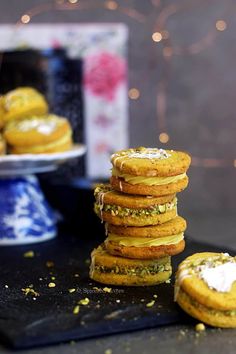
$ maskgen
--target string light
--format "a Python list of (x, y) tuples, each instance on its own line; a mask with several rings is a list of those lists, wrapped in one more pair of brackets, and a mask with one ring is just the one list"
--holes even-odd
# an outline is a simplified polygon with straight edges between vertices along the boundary
[(118, 5), (115, 1), (111, 0), (109, 1), (107, 1), (106, 4), (106, 8), (108, 8), (110, 10), (116, 10), (118, 7)]
[(29, 15), (28, 14), (24, 14), (23, 16), (22, 14), (21, 21), (24, 25), (25, 24), (29, 23), (31, 19)]
[(223, 20), (217, 20), (215, 25), (217, 30), (220, 31), (224, 31), (227, 27), (227, 23)]
[(160, 42), (162, 39), (162, 34), (159, 32), (154, 32), (152, 35), (152, 40), (155, 42)]
[(170, 140), (168, 139), (170, 139), (168, 134), (164, 132), (163, 132), (159, 134), (159, 140), (160, 142), (165, 144), (166, 143)]
[(163, 56), (166, 58), (170, 58), (173, 54), (173, 49), (170, 47), (164, 47), (163, 50)]
[(133, 100), (137, 100), (140, 96), (140, 92), (139, 90), (135, 88), (131, 88), (128, 93), (129, 98)]
[[(183, 7), (176, 4), (171, 4), (162, 8), (156, 22), (155, 28), (157, 31), (152, 32), (152, 40), (157, 43), (165, 39), (167, 43), (162, 50), (162, 54), (165, 59), (167, 64), (169, 65), (170, 59), (174, 54), (177, 55), (196, 55), (206, 48), (216, 39), (215, 30), (220, 31), (225, 31), (227, 27), (227, 23), (221, 19), (216, 21), (214, 30), (210, 30), (208, 34), (197, 42), (185, 47), (176, 46), (172, 47), (170, 40), (170, 35), (165, 25), (169, 17), (177, 13)], [(168, 86), (169, 77), (165, 77), (158, 85), (158, 97), (162, 99), (157, 99), (157, 113), (159, 112), (158, 116), (159, 128), (162, 131), (159, 135), (159, 141), (164, 144), (168, 142), (170, 138), (165, 129), (166, 109), (166, 90)], [(59, 10), (74, 10), (74, 6), (69, 6), (77, 3), (78, 0), (55, 0), (55, 3), (59, 5), (56, 7), (51, 4), (44, 4), (36, 7), (28, 11), (29, 14), (24, 14), (17, 23), (27, 24), (31, 21), (32, 17), (44, 12), (52, 10), (53, 8)], [(118, 10), (131, 18), (134, 18), (137, 22), (146, 23), (147, 17), (133, 8), (118, 6), (117, 2), (113, 0), (106, 0), (102, 6), (110, 10)], [(236, 160), (226, 161), (222, 159), (208, 159), (196, 157), (193, 157), (193, 166), (211, 167), (217, 167), (234, 166), (236, 169)], [(140, 91), (136, 88), (131, 88), (128, 93), (129, 98), (136, 101), (140, 96)], [(150, 0), (153, 6), (158, 7), (162, 5), (161, 0)], [(80, 7), (80, 9), (88, 9), (91, 5)], [(65, 2), (71, 3), (65, 7)]]

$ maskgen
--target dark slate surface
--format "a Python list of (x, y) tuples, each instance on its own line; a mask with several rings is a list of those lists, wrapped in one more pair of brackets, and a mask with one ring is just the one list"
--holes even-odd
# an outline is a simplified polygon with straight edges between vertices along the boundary
[[(136, 288), (112, 287), (110, 293), (101, 290), (106, 286), (91, 281), (88, 277), (88, 259), (91, 249), (98, 244), (98, 239), (90, 240), (82, 236), (73, 236), (61, 230), (59, 237), (52, 241), (36, 245), (16, 247), (4, 247), (0, 249), (0, 265), (1, 269), (0, 292), (0, 340), (16, 348), (22, 348), (60, 342), (75, 339), (88, 338), (108, 334), (177, 323), (184, 323), (186, 319), (183, 314), (173, 302), (173, 284), (164, 284), (153, 287)], [(215, 248), (188, 240), (188, 250), (175, 258), (175, 264), (190, 253), (206, 250), (215, 250)], [(80, 306), (80, 311), (78, 315), (73, 314), (73, 310), (79, 300), (86, 297), (90, 298), (90, 303), (86, 306)], [(27, 287), (31, 284), (40, 295), (35, 300), (31, 294), (25, 295), (22, 289)], [(25, 258), (23, 253), (28, 250), (33, 250), (36, 255), (32, 258)], [(158, 297), (154, 306), (149, 308), (145, 305), (152, 300), (155, 293)], [(50, 282), (55, 282), (56, 287), (52, 288), (47, 287)], [(45, 264), (50, 260), (55, 266), (49, 267)], [(72, 288), (77, 289), (73, 294), (67, 291)], [(95, 285), (100, 291), (93, 289)], [(79, 273), (79, 277), (74, 276)]]

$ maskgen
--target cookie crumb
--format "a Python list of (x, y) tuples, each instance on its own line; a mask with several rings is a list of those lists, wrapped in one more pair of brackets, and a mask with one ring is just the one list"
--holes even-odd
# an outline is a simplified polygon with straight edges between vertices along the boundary
[(202, 332), (206, 330), (204, 329), (206, 329), (204, 324), (203, 323), (199, 323), (195, 326), (195, 330), (198, 332)]
[(77, 273), (73, 275), (75, 276), (73, 277), (79, 277), (79, 274)]
[(7, 285), (5, 285), (5, 288), (9, 288), (9, 286)]
[(156, 294), (154, 294), (153, 297), (156, 298), (159, 296)]

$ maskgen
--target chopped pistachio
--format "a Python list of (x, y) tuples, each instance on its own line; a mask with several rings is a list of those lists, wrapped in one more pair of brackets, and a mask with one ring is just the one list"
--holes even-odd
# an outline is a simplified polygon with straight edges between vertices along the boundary
[(33, 289), (29, 287), (25, 288), (23, 288), (21, 289), (23, 293), (27, 296), (29, 294), (34, 296), (35, 297), (39, 296), (39, 293), (37, 292)]
[(106, 349), (104, 353), (105, 354), (112, 354), (112, 349)]
[(54, 282), (50, 282), (48, 285), (49, 288), (53, 288), (57, 286), (56, 285)]
[(110, 293), (112, 290), (111, 288), (105, 287), (104, 286), (103, 291), (106, 292)]
[(32, 250), (26, 252), (22, 255), (26, 258), (33, 258), (35, 255), (34, 251)]
[(87, 298), (83, 298), (85, 299), (81, 299), (78, 303), (80, 304), (78, 305), (84, 305), (84, 306), (89, 304), (90, 300)]
[(71, 288), (67, 290), (69, 291), (67, 292), (72, 293), (76, 291), (76, 289), (75, 288)]
[(80, 307), (79, 305), (76, 305), (73, 310), (73, 314), (75, 314), (75, 315), (79, 313)]
[(205, 330), (205, 325), (203, 323), (199, 323), (195, 326), (195, 330), (198, 332), (206, 331)]
[(146, 307), (151, 307), (155, 304), (155, 300), (151, 300), (150, 302), (146, 304)]

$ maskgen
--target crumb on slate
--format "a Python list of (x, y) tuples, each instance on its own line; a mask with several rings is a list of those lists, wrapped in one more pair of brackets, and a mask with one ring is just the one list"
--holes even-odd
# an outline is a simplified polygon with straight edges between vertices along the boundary
[(49, 288), (53, 288), (57, 286), (56, 285), (54, 282), (50, 282), (48, 285)]
[(35, 254), (33, 250), (30, 250), (26, 252), (23, 254), (24, 259), (25, 258), (32, 258), (36, 255)]
[(75, 315), (79, 313), (80, 307), (79, 305), (76, 305), (73, 310), (73, 314), (75, 314)]
[(151, 307), (155, 304), (155, 300), (154, 300), (150, 301), (150, 302), (146, 304), (146, 307)]
[(196, 323), (195, 330), (198, 332), (202, 332), (206, 330), (204, 329), (206, 329), (204, 324), (202, 323), (198, 323), (197, 325)]
[(107, 287), (104, 287), (103, 290), (104, 292), (111, 293), (112, 289)]
[(90, 301), (89, 298), (85, 298), (80, 300), (79, 300), (78, 304), (80, 305), (84, 305), (84, 306), (88, 305)]
[(67, 292), (72, 293), (76, 291), (76, 289), (75, 288), (71, 288), (67, 290), (69, 291)]
[(28, 288), (23, 288), (21, 289), (22, 291), (26, 296), (29, 295), (29, 294), (34, 296), (35, 297), (39, 296), (39, 293), (35, 291), (32, 287), (26, 287)]

